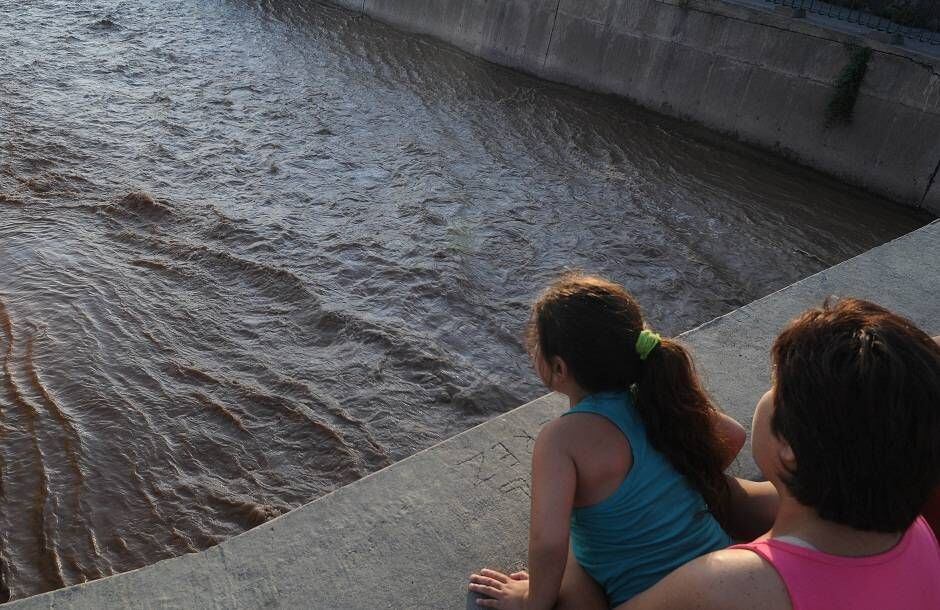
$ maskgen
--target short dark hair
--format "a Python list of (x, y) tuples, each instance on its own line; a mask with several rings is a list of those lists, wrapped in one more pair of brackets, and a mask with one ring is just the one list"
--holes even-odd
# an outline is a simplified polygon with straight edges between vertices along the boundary
[(815, 509), (822, 518), (861, 530), (885, 532), (902, 532), (912, 524), (932, 491), (940, 484), (940, 347), (910, 321), (879, 306), (861, 299), (827, 301), (822, 307), (809, 310), (791, 323), (777, 338), (771, 351), (775, 372), (774, 414), (771, 421), (772, 432), (789, 443), (796, 457), (796, 467), (784, 476), (784, 484), (799, 502)]

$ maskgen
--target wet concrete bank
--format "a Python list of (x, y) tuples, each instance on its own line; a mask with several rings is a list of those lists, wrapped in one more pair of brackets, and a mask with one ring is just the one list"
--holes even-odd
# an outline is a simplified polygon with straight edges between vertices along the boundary
[[(876, 41), (870, 37), (837, 32), (809, 22), (714, 0), (337, 0), (334, 3), (408, 30), (437, 37), (486, 60), (584, 88), (621, 95), (645, 107), (695, 122), (787, 157), (892, 199), (940, 213), (940, 186), (936, 180), (940, 163), (940, 59)], [(826, 109), (836, 91), (839, 76), (852, 60), (853, 44), (873, 49), (850, 126), (826, 127)]]
[[(299, 607), (341, 609), (378, 608), (473, 608), (465, 590), (467, 574), (485, 564), (512, 569), (524, 559), (528, 513), (528, 475), (531, 446), (539, 427), (565, 408), (559, 396), (550, 395), (525, 405), (204, 552), (177, 557), (140, 570), (14, 602), (9, 608), (195, 607), (202, 608)], [(683, 338), (693, 348), (709, 388), (721, 405), (743, 422), (749, 424), (751, 409), (768, 384), (767, 352), (775, 335), (789, 319), (830, 295), (856, 296), (872, 299), (913, 319), (930, 333), (940, 333), (940, 268), (924, 261), (940, 261), (940, 224), (939, 220), (919, 230), (817, 274), (686, 333)], [(749, 457), (743, 456), (736, 468), (745, 477), (757, 474)]]

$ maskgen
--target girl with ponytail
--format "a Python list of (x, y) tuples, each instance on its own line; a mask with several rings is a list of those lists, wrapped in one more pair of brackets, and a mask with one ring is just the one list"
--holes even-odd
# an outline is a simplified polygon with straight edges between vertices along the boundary
[(723, 526), (728, 522), (731, 491), (724, 473), (744, 444), (745, 431), (737, 422), (719, 412), (702, 388), (688, 352), (678, 343), (647, 330), (638, 304), (623, 287), (600, 278), (568, 273), (550, 286), (533, 305), (526, 338), (536, 370), (548, 389), (567, 395), (571, 409), (543, 427), (534, 446), (528, 571), (507, 575), (487, 568), (471, 576), (470, 590), (482, 595), (477, 605), (495, 608), (610, 608), (635, 596), (687, 561), (732, 543)]

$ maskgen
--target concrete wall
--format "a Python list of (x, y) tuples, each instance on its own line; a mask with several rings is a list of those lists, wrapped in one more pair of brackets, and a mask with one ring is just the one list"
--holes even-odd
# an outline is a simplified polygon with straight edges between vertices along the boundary
[[(101, 608), (307, 608), (347, 610), (390, 608), (442, 610), (476, 607), (465, 589), (469, 573), (484, 566), (518, 568), (526, 555), (531, 447), (541, 425), (564, 410), (564, 400), (551, 394), (475, 428), (206, 551), (171, 559), (136, 571), (10, 603), (10, 610), (61, 608), (97, 610)], [(940, 226), (938, 222), (809, 278), (684, 334), (683, 339), (693, 350), (711, 393), (724, 408), (748, 426), (753, 405), (768, 386), (768, 349), (774, 337), (786, 322), (831, 294), (869, 298), (907, 316), (933, 334), (940, 334), (940, 253)], [(736, 465), (741, 475), (757, 474), (748, 454)]]
[[(333, 0), (338, 4), (405, 29), (430, 35), (490, 61), (580, 87), (621, 95), (643, 106), (704, 125), (904, 203), (925, 207), (940, 215), (940, 188), (931, 186), (940, 165), (940, 59), (826, 29), (810, 23), (715, 0), (429, 0)], [(874, 51), (851, 127), (825, 128), (824, 111), (834, 91), (833, 84), (850, 57), (847, 44), (854, 42), (872, 47)]]

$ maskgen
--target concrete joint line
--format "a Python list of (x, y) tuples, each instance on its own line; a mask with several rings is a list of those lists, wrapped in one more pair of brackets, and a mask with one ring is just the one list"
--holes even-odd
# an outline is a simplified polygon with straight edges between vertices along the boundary
[(940, 161), (939, 159), (937, 164), (929, 180), (923, 195), (920, 202), (920, 207), (924, 207), (926, 199), (929, 194), (938, 174), (940, 171)]
[(553, 40), (554, 33), (557, 22), (558, 12), (559, 14), (561, 0), (557, 0), (556, 5), (553, 21), (552, 28), (550, 32), (550, 36), (543, 59), (543, 63), (542, 68), (544, 69), (547, 63), (547, 59), (550, 52), (551, 47)]
[(873, 53), (878, 53), (887, 56), (895, 57), (901, 59), (911, 62), (921, 67), (930, 71), (933, 76), (940, 77), (940, 72), (936, 69), (934, 65), (928, 62), (919, 60), (910, 56), (886, 50), (872, 48)]

